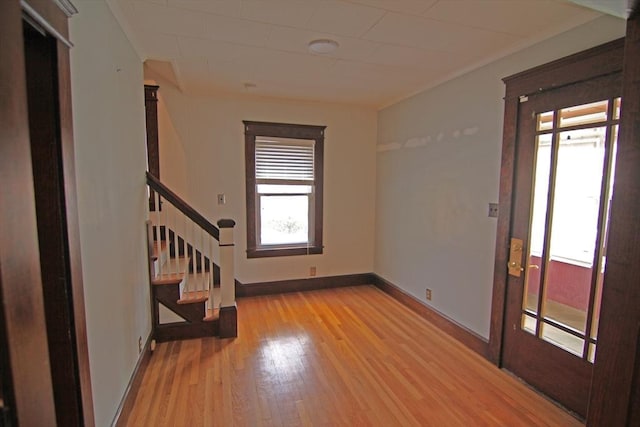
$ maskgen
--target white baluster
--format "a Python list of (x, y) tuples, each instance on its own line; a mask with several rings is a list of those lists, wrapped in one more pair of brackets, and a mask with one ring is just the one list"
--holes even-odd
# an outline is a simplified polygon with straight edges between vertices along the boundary
[[(185, 224), (185, 229), (183, 239), (184, 258), (183, 261), (187, 259), (188, 257), (188, 236), (189, 222), (189, 218), (185, 215), (184, 214)], [(189, 272), (185, 271), (185, 274)], [(186, 292), (189, 289), (185, 289)]]
[(165, 203), (166, 205), (160, 211), (160, 215), (162, 219), (162, 225), (164, 228), (164, 238), (162, 241), (164, 242), (165, 250), (167, 250), (167, 267), (166, 271), (171, 274), (170, 260), (170, 256), (169, 247), (167, 246), (168, 240), (168, 231), (167, 210), (170, 203)]
[[(196, 249), (196, 237), (198, 234), (198, 226), (195, 222), (191, 221), (191, 259), (193, 263), (193, 276), (197, 283), (198, 273), (198, 253)], [(195, 287), (190, 288), (193, 291), (197, 291), (200, 286), (196, 283)]]
[(201, 228), (199, 229), (200, 233), (200, 263), (201, 269), (200, 274), (201, 272), (200, 281), (200, 291), (206, 291), (207, 287), (206, 272), (205, 264), (204, 247), (204, 237), (205, 231)]
[(161, 232), (160, 223), (161, 222), (160, 215), (160, 203), (161, 201), (159, 193), (154, 192), (154, 196), (155, 220), (155, 233), (156, 241), (155, 239), (156, 246), (157, 262), (158, 266), (157, 270), (158, 276), (162, 275), (163, 264), (162, 259)]
[(213, 236), (208, 236), (208, 242), (210, 250), (209, 257), (209, 297), (208, 308), (214, 311), (217, 307), (216, 302), (214, 299), (214, 272), (215, 268), (213, 259), (214, 241)]
[[(176, 270), (175, 266), (176, 262), (175, 243), (175, 229), (174, 222), (171, 218), (175, 219), (175, 207), (171, 204), (166, 205), (167, 215), (167, 226), (166, 224), (167, 232), (167, 241), (169, 252), (169, 267), (170, 271), (175, 272)], [(173, 230), (174, 235), (173, 246), (172, 241), (170, 238), (170, 230)], [(172, 246), (174, 250), (173, 257), (171, 251)]]

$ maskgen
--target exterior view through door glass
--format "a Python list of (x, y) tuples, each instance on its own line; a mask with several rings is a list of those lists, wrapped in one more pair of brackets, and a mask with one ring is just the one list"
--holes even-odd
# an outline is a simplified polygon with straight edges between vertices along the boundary
[[(606, 259), (606, 233), (613, 180), (613, 164), (617, 135), (620, 98), (537, 114), (536, 157), (531, 220), (523, 302), (522, 325), (523, 329), (558, 347), (593, 362), (595, 355), (602, 280)], [(612, 115), (614, 121), (607, 123)]]
[(522, 99), (518, 122), (518, 137), (512, 234), (511, 257), (509, 261), (508, 298), (504, 350), (504, 366), (580, 415), (585, 416), (593, 361), (597, 350), (597, 333), (606, 257), (608, 221), (615, 166), (615, 155), (621, 101), (615, 90), (617, 78), (611, 76), (589, 83), (582, 83)]

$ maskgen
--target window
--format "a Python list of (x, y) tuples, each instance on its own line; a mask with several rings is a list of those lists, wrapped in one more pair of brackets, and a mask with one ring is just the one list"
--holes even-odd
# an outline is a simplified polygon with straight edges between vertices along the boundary
[(246, 190), (247, 220), (247, 258), (312, 254), (322, 254), (323, 162), (324, 126), (301, 125), (244, 121), (245, 134)]

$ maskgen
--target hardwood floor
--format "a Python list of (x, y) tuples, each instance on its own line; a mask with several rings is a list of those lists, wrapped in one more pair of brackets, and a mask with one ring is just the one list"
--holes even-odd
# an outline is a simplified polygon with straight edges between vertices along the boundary
[(355, 287), (238, 299), (239, 335), (237, 339), (223, 340), (209, 338), (159, 344), (146, 371), (127, 425), (132, 426), (356, 426), (581, 426), (577, 420), (505, 372), (501, 371), (374, 287)]

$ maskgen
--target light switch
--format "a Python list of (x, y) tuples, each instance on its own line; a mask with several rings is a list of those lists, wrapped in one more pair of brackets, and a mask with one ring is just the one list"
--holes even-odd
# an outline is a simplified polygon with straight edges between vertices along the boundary
[(225, 194), (219, 194), (218, 193), (217, 198), (218, 205), (224, 205), (226, 203), (226, 199)]

